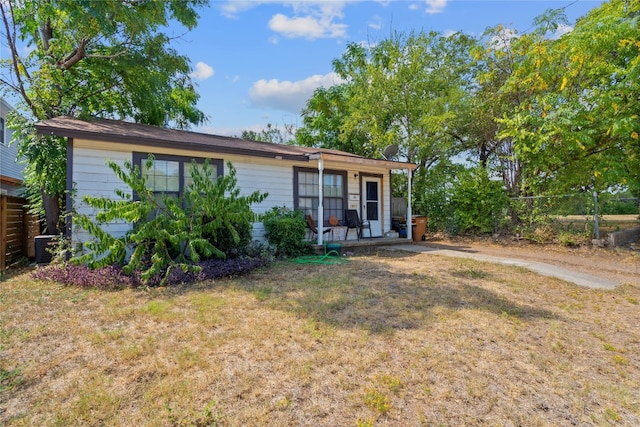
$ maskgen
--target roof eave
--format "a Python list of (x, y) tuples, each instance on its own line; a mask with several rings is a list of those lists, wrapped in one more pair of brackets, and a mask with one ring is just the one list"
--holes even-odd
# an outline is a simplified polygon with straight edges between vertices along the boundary
[(88, 139), (100, 141), (141, 145), (141, 146), (158, 147), (174, 149), (183, 149), (202, 152), (213, 152), (227, 154), (233, 154), (275, 159), (308, 162), (309, 158), (304, 155), (297, 155), (282, 153), (273, 153), (255, 150), (232, 147), (226, 147), (218, 146), (214, 147), (200, 144), (167, 140), (145, 138), (137, 136), (131, 136), (116, 134), (107, 134), (77, 130), (64, 129), (43, 124), (36, 124), (35, 126), (39, 134), (52, 136), (82, 139)]
[(356, 165), (367, 166), (380, 167), (391, 170), (414, 170), (418, 167), (415, 163), (391, 161), (389, 160), (371, 159), (362, 157), (350, 156), (343, 156), (332, 154), (318, 152), (316, 153), (309, 154), (309, 159), (314, 160), (321, 159), (324, 161), (334, 161)]
[[(261, 149), (256, 142), (242, 145), (229, 144), (227, 137), (220, 137), (213, 135), (195, 134), (195, 138), (191, 140), (185, 140), (182, 133), (175, 130), (150, 129), (141, 125), (105, 120), (101, 122), (94, 128), (81, 125), (82, 121), (71, 118), (55, 118), (48, 121), (40, 122), (35, 125), (38, 133), (44, 135), (101, 141), (109, 143), (122, 143), (157, 148), (198, 151), (204, 153), (218, 153), (303, 162), (318, 159), (355, 166), (383, 168), (389, 170), (415, 170), (418, 166), (413, 163), (368, 158), (345, 152), (333, 152), (325, 150), (295, 148), (285, 149)], [(209, 138), (222, 138), (227, 142), (221, 143), (211, 143)], [(134, 126), (133, 131), (129, 131), (128, 125)], [(105, 127), (112, 130), (105, 132)]]

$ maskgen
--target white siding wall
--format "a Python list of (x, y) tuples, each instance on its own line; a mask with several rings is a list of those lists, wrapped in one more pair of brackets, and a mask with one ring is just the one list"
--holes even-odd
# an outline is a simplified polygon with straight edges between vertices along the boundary
[[(86, 141), (78, 141), (74, 143), (73, 158), (73, 179), (75, 192), (74, 207), (77, 212), (89, 215), (96, 215), (87, 205), (81, 202), (83, 195), (117, 197), (113, 191), (117, 188), (128, 190), (127, 186), (119, 180), (106, 164), (106, 159), (110, 159), (121, 165), (126, 160), (131, 161), (133, 151), (148, 152), (149, 148), (120, 144), (104, 144)], [(259, 215), (276, 206), (286, 206), (293, 209), (293, 165), (309, 167), (309, 163), (297, 163), (283, 160), (250, 158), (239, 156), (221, 156), (213, 154), (212, 158), (224, 160), (225, 173), (227, 173), (227, 162), (231, 161), (237, 173), (238, 186), (242, 195), (248, 195), (257, 190), (270, 194), (263, 203), (253, 206), (254, 212)], [(131, 228), (129, 223), (113, 223), (104, 229), (118, 238)], [(159, 149), (157, 153), (196, 157), (207, 157), (203, 152), (171, 151)], [(73, 242), (86, 242), (92, 236), (74, 226)], [(264, 241), (264, 229), (262, 223), (254, 223), (253, 239)], [(111, 151), (108, 147), (129, 150), (127, 151)]]
[[(293, 194), (293, 172), (294, 162), (281, 160), (251, 158), (238, 156), (234, 157), (225, 156), (225, 173), (227, 173), (227, 160), (231, 162), (237, 173), (238, 186), (242, 195), (248, 195), (256, 191), (269, 194), (263, 203), (253, 206), (253, 210), (258, 216), (277, 206), (285, 206), (292, 209), (294, 205)], [(264, 228), (262, 222), (255, 222), (253, 230), (253, 236), (255, 240), (264, 241)], [(304, 163), (300, 166), (309, 166)]]
[[(132, 157), (131, 152), (122, 152), (85, 148), (74, 147), (73, 152), (73, 171), (72, 171), (75, 194), (73, 207), (77, 213), (87, 215), (93, 218), (96, 212), (82, 201), (84, 196), (91, 196), (95, 197), (104, 196), (117, 199), (114, 189), (120, 189), (131, 194), (128, 187), (122, 182), (106, 164), (108, 158), (122, 167), (125, 160), (131, 161)], [(130, 224), (125, 222), (114, 222), (104, 226), (103, 229), (115, 237), (122, 237), (130, 228)], [(92, 238), (89, 234), (74, 224), (72, 238), (74, 242), (86, 242)]]
[(255, 207), (254, 211), (258, 214), (262, 214), (275, 206), (280, 206), (284, 205), (293, 209), (293, 164), (290, 162), (271, 162), (264, 164), (243, 161), (239, 159), (231, 159), (232, 164), (237, 171), (238, 185), (242, 194), (250, 194), (256, 190), (269, 193), (267, 199), (261, 204)]
[(391, 188), (390, 175), (389, 171), (385, 171), (383, 175), (383, 190), (382, 188), (383, 193), (382, 198), (383, 196), (383, 235), (387, 232), (391, 231), (391, 193), (392, 193)]
[[(90, 215), (95, 213), (80, 201), (84, 195), (116, 197), (114, 191), (117, 187), (125, 191), (129, 189), (120, 181), (106, 164), (106, 159), (110, 159), (121, 165), (127, 160), (131, 161), (133, 151), (146, 152), (153, 151), (159, 154), (169, 154), (193, 157), (207, 157), (206, 153), (183, 150), (179, 151), (163, 149), (152, 150), (147, 147), (142, 147), (125, 144), (102, 143), (94, 141), (75, 140), (73, 154), (73, 179), (75, 191), (74, 207), (77, 212)], [(227, 162), (231, 162), (237, 173), (238, 186), (242, 195), (248, 195), (257, 190), (263, 193), (267, 192), (268, 196), (262, 204), (252, 206), (257, 216), (279, 205), (294, 208), (293, 167), (317, 168), (317, 161), (301, 162), (240, 156), (220, 155), (213, 153), (209, 157), (223, 160), (225, 173), (228, 173)], [(353, 174), (368, 173), (382, 175), (383, 202), (383, 233), (391, 229), (391, 206), (389, 172), (383, 169), (369, 168), (347, 169), (348, 194), (360, 194), (359, 181)], [(127, 223), (113, 223), (105, 229), (114, 236), (122, 236), (131, 226)], [(88, 234), (74, 227), (73, 238), (75, 242), (83, 242), (90, 238)], [(264, 229), (262, 223), (254, 223), (254, 239), (264, 240)], [(344, 165), (327, 162), (324, 168), (334, 170), (345, 170)]]

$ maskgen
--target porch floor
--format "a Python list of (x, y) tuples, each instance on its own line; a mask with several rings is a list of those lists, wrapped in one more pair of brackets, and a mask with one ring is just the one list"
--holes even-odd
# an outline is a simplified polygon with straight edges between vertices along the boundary
[[(348, 240), (326, 241), (325, 244), (339, 244), (342, 246), (341, 251), (343, 253), (347, 252), (352, 252), (356, 253), (360, 250), (365, 250), (373, 247), (403, 244), (411, 244), (413, 241), (404, 237), (403, 238), (397, 237), (376, 237), (372, 238), (363, 238), (359, 240)], [(314, 252), (320, 254), (324, 253), (324, 245), (311, 244)]]

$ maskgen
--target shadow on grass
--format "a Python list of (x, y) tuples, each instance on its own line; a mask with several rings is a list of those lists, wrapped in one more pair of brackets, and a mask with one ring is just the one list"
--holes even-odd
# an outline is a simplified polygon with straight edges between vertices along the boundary
[(319, 265), (298, 265), (287, 263), (272, 269), (253, 274), (252, 280), (246, 281), (244, 288), (264, 303), (275, 309), (291, 311), (340, 328), (361, 328), (374, 333), (386, 333), (391, 331), (424, 327), (441, 317), (462, 310), (478, 310), (502, 316), (507, 315), (525, 321), (540, 318), (548, 319), (557, 318), (556, 314), (546, 310), (515, 303), (475, 283), (480, 280), (496, 281), (495, 277), (476, 268), (472, 270), (455, 270), (431, 275), (399, 271), (382, 262), (375, 262), (362, 258), (356, 258), (349, 264), (331, 266)]
[(271, 309), (285, 311), (335, 327), (364, 329), (372, 333), (386, 333), (407, 329), (423, 328), (440, 319), (455, 318), (456, 314), (465, 310), (480, 311), (500, 316), (508, 316), (524, 322), (539, 318), (546, 319), (558, 318), (557, 314), (547, 310), (517, 303), (482, 286), (486, 282), (500, 282), (500, 278), (484, 269), (482, 263), (465, 260), (453, 260), (438, 271), (420, 272), (421, 260), (417, 254), (400, 251), (369, 252), (368, 256), (350, 258), (351, 262), (337, 265), (301, 264), (294, 262), (281, 262), (235, 277), (140, 291), (137, 295), (141, 300), (175, 296), (187, 293), (230, 289), (248, 294)]

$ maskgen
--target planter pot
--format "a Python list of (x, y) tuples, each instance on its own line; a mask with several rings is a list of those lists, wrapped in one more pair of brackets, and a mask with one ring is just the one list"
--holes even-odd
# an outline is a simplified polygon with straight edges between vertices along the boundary
[(326, 246), (326, 252), (327, 254), (333, 251), (339, 256), (342, 248), (342, 245), (339, 243), (327, 243)]

